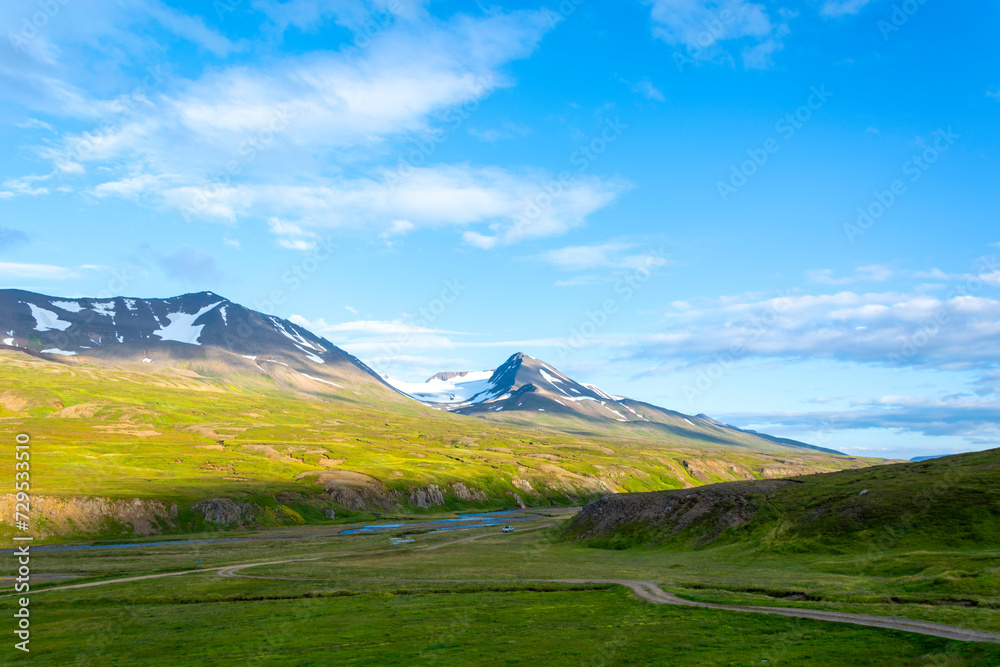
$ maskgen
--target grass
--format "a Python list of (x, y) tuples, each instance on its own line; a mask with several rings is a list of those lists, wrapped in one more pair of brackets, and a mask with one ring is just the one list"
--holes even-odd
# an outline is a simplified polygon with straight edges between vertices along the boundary
[[(1000, 663), (1000, 645), (974, 644), (852, 625), (648, 604), (617, 587), (528, 583), (518, 579), (571, 578), (631, 578), (652, 580), (683, 596), (714, 601), (771, 604), (910, 617), (1000, 632), (1000, 609), (925, 603), (930, 597), (947, 598), (955, 592), (939, 575), (957, 569), (979, 576), (977, 585), (962, 592), (976, 601), (997, 601), (997, 553), (976, 550), (884, 553), (870, 558), (806, 555), (775, 557), (728, 547), (697, 552), (674, 552), (661, 549), (603, 550), (558, 540), (558, 528), (500, 535), (496, 528), (447, 533), (410, 533), (415, 543), (393, 548), (385, 535), (332, 536), (321, 526), (303, 526), (231, 535), (244, 541), (85, 551), (35, 550), (32, 559), (33, 571), (70, 574), (78, 581), (192, 569), (198, 559), (203, 569), (239, 563), (312, 558), (318, 559), (249, 569), (243, 574), (312, 580), (221, 578), (207, 573), (76, 590), (44, 592), (40, 589), (68, 582), (32, 585), (32, 662), (43, 665), (152, 664), (466, 664), (639, 665), (764, 664), (994, 665)], [(421, 548), (484, 533), (490, 536), (425, 552)], [(542, 521), (564, 520), (573, 512), (546, 510)], [(0, 599), (0, 614), (9, 614), (14, 600)], [(13, 556), (1, 555), (5, 571), (12, 569)], [(809, 600), (789, 599), (789, 593), (805, 595)], [(403, 579), (440, 580), (421, 584)]]
[(1000, 657), (1000, 648), (878, 630), (789, 619), (734, 615), (711, 611), (657, 607), (634, 600), (621, 590), (606, 591), (496, 592), (477, 590), (437, 593), (386, 591), (341, 596), (280, 599), (245, 599), (241, 584), (221, 583), (232, 597), (209, 604), (192, 599), (153, 604), (141, 599), (110, 603), (80, 593), (52, 608), (43, 601), (37, 608), (37, 650), (31, 654), (32, 665), (132, 664), (183, 665), (278, 664), (311, 665), (343, 664), (350, 665), (468, 664), (487, 665), (536, 664), (562, 665), (735, 664), (864, 664), (897, 665), (992, 664)]
[[(0, 421), (9, 433), (26, 432), (31, 436), (32, 493), (36, 496), (96, 496), (125, 499), (137, 498), (178, 504), (180, 515), (173, 530), (188, 531), (205, 528), (185, 509), (199, 500), (224, 496), (272, 508), (274, 517), (259, 527), (294, 522), (327, 523), (323, 510), (334, 506), (319, 484), (302, 474), (330, 469), (358, 472), (378, 479), (382, 496), (410, 509), (409, 490), (435, 484), (444, 492), (444, 510), (516, 507), (515, 493), (531, 504), (572, 504), (595, 498), (609, 488), (621, 491), (651, 491), (739, 478), (736, 468), (760, 479), (778, 469), (806, 471), (862, 466), (872, 462), (811, 452), (758, 451), (748, 447), (707, 446), (675, 436), (623, 432), (618, 435), (577, 435), (508, 425), (426, 409), (414, 403), (385, 403), (368, 396), (344, 392), (328, 395), (296, 393), (262, 379), (218, 378), (206, 369), (138, 369), (53, 362), (0, 351), (0, 403), (17, 411), (0, 408)], [(485, 501), (462, 500), (452, 485), (457, 481), (484, 493)], [(0, 460), (0, 477), (13, 480), (13, 459)], [(52, 538), (79, 538), (64, 526), (51, 526)], [(123, 526), (109, 526), (102, 534), (120, 537)], [(337, 515), (353, 516), (342, 504)], [(0, 540), (11, 532), (0, 526)], [(366, 513), (379, 511), (369, 503)]]
[[(625, 548), (657, 546), (676, 550), (715, 549), (727, 545), (779, 554), (809, 553), (855, 555), (904, 550), (908, 552), (1000, 548), (1000, 448), (917, 463), (905, 463), (792, 478), (793, 483), (766, 492), (752, 484), (730, 491), (724, 488), (694, 520), (684, 524), (679, 519), (689, 508), (684, 502), (697, 502), (698, 494), (655, 494), (621, 498), (613, 509), (622, 513), (624, 520), (604, 526), (595, 515), (585, 513), (567, 527), (567, 538), (585, 539), (595, 547)], [(678, 509), (641, 515), (629, 512), (629, 507), (660, 507), (670, 501)], [(912, 560), (905, 564), (895, 561), (886, 567), (920, 570), (922, 563)]]

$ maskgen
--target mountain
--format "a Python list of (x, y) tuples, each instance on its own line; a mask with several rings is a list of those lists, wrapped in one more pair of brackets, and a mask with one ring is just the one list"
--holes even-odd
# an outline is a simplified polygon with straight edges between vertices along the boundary
[(162, 299), (114, 297), (105, 299), (53, 297), (20, 290), (0, 290), (0, 341), (4, 346), (47, 358), (145, 364), (153, 367), (203, 364), (215, 373), (244, 371), (300, 389), (329, 392), (365, 389), (388, 398), (394, 394), (378, 375), (357, 358), (290, 321), (253, 311), (209, 291)]
[(806, 449), (834, 454), (841, 452), (739, 428), (719, 422), (705, 415), (692, 416), (623, 397), (612, 395), (593, 385), (577, 382), (539, 359), (517, 352), (495, 370), (438, 373), (423, 383), (406, 383), (386, 377), (386, 381), (399, 391), (431, 407), (461, 414), (524, 424), (539, 423), (560, 424), (564, 429), (573, 430), (572, 421), (585, 422), (592, 429), (603, 431), (615, 426), (628, 428), (630, 432), (656, 434), (694, 440), (705, 443), (769, 448)]
[(703, 415), (692, 416), (605, 392), (594, 385), (577, 382), (539, 359), (518, 352), (495, 370), (438, 373), (423, 383), (407, 383), (381, 377), (356, 357), (290, 321), (254, 311), (208, 291), (160, 299), (116, 297), (106, 299), (53, 297), (20, 290), (0, 290), (0, 343), (32, 355), (74, 363), (89, 361), (117, 364), (135, 364), (151, 370), (167, 367), (226, 379), (245, 388), (277, 383), (297, 391), (353, 398), (354, 394), (383, 406), (405, 404), (412, 399), (437, 410), (577, 435), (625, 436), (681, 444), (740, 447), (772, 452), (812, 450), (832, 454), (839, 452), (730, 426)]
[[(490, 509), (582, 503), (610, 493), (693, 487), (712, 482), (775, 478), (870, 465), (874, 462), (840, 455), (631, 400), (576, 381), (537, 359), (518, 353), (494, 371), (439, 373), (424, 384), (390, 386), (358, 359), (292, 322), (247, 309), (209, 291), (163, 299), (54, 297), (17, 290), (0, 290), (0, 419), (11, 428), (44, 439), (44, 475), (32, 480), (33, 497), (46, 521), (42, 531), (66, 537), (124, 528), (137, 534), (162, 531), (189, 532), (209, 526), (254, 527), (330, 521), (328, 510), (339, 518), (421, 510)], [(13, 530), (0, 520), (0, 539)], [(12, 508), (14, 495), (0, 496)]]

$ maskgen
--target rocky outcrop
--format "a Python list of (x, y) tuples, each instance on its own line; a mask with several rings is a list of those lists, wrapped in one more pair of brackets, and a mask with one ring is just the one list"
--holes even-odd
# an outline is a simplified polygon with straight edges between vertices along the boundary
[(487, 502), (487, 497), (480, 489), (474, 488), (470, 488), (460, 482), (454, 482), (451, 486), (453, 492), (458, 499), (465, 502)]
[[(31, 534), (38, 537), (69, 536), (80, 534), (121, 534), (144, 535), (157, 534), (174, 527), (178, 512), (177, 505), (154, 500), (136, 499), (113, 499), (101, 497), (78, 497), (32, 496), (30, 518)], [(12, 521), (15, 514), (16, 499), (13, 494), (0, 495), (0, 515)]]
[(399, 492), (391, 491), (379, 480), (366, 474), (343, 470), (328, 469), (320, 471), (310, 471), (296, 476), (295, 480), (306, 480), (311, 479), (322, 485), (324, 493), (334, 502), (346, 508), (357, 511), (369, 508), (378, 508), (384, 511), (399, 509)]
[(411, 489), (408, 498), (410, 504), (424, 509), (428, 509), (434, 506), (440, 506), (444, 505), (444, 498), (441, 489), (436, 485), (431, 484), (426, 489), (418, 488)]
[(239, 502), (228, 498), (217, 498), (199, 502), (192, 506), (192, 510), (202, 514), (206, 522), (221, 526), (244, 528), (253, 525), (261, 513), (261, 509), (257, 504)]
[(651, 541), (658, 541), (690, 528), (695, 532), (694, 538), (700, 545), (712, 541), (727, 529), (743, 525), (750, 521), (766, 501), (766, 494), (795, 483), (787, 480), (763, 480), (748, 482), (729, 482), (682, 490), (610, 495), (589, 504), (571, 522), (567, 528), (567, 534), (576, 539), (590, 539), (610, 537), (617, 533), (648, 534)]
[(515, 501), (520, 509), (524, 509), (527, 507), (521, 497), (516, 493), (512, 492), (508, 492), (510, 496), (512, 496)]

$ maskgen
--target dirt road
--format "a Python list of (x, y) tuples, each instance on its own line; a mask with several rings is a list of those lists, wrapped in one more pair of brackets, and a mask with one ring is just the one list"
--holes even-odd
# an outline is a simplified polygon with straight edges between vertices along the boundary
[[(654, 582), (642, 580), (602, 579), (507, 579), (503, 580), (463, 579), (300, 579), (304, 580), (337, 582), (434, 583), (438, 584), (507, 583), (615, 584), (629, 588), (637, 597), (652, 603), (705, 608), (742, 613), (756, 613), (851, 624), (916, 633), (961, 641), (1000, 643), (1000, 634), (973, 630), (952, 626), (897, 617), (888, 617), (795, 608), (731, 605), (709, 603), (686, 600), (664, 590)], [(188, 575), (202, 575), (212, 572), (221, 577), (243, 577), (257, 579), (300, 580), (292, 577), (243, 575), (238, 573), (248, 568), (319, 560), (319, 558), (302, 559), (262, 562), (130, 577), (38, 589), (32, 592), (37, 594)], [(434, 546), (441, 547), (493, 535), (491, 533)]]

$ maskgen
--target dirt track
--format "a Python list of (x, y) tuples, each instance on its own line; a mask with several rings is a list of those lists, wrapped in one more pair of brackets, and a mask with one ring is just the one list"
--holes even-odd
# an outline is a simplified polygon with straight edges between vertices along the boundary
[[(67, 585), (35, 590), (35, 594), (149, 580), (177, 576), (213, 573), (223, 577), (243, 577), (257, 579), (364, 582), (435, 583), (441, 584), (508, 583), (616, 584), (629, 588), (637, 597), (652, 603), (705, 608), (735, 612), (768, 614), (830, 622), (844, 623), (909, 632), (961, 641), (1000, 643), (1000, 634), (896, 617), (888, 617), (794, 608), (728, 605), (691, 601), (662, 590), (659, 585), (651, 581), (614, 579), (508, 579), (504, 580), (418, 579), (311, 579), (287, 577), (243, 575), (238, 573), (247, 568), (317, 560), (317, 558), (260, 562), (158, 574), (146, 575)], [(489, 536), (482, 535), (434, 546), (439, 547)]]
[[(900, 618), (793, 608), (754, 606), (726, 605), (685, 600), (663, 590), (655, 582), (640, 580), (601, 579), (524, 579), (502, 580), (408, 579), (337, 579), (325, 581), (459, 584), (480, 583), (555, 583), (578, 584), (614, 584), (627, 587), (640, 598), (652, 603), (706, 608), (745, 613), (760, 613), (831, 622), (846, 623), (915, 633), (963, 641), (1000, 643), (1000, 634), (973, 630), (929, 622)], [(290, 579), (294, 578), (253, 576), (237, 574), (239, 570), (255, 566), (251, 564), (221, 569), (216, 573), (220, 576), (262, 579)], [(469, 541), (469, 537), (458, 542)]]

